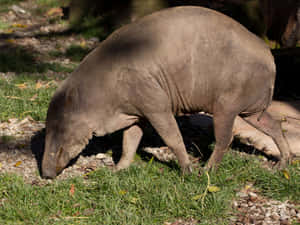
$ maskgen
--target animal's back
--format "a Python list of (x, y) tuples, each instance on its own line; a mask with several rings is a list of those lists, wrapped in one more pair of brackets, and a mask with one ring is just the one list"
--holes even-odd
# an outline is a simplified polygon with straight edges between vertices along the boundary
[[(243, 88), (247, 83), (251, 86), (248, 78), (265, 81), (271, 87), (275, 77), (275, 68), (274, 61), (269, 49), (264, 42), (237, 22), (221, 13), (202, 7), (178, 7), (160, 11), (145, 17), (116, 31), (105, 41), (99, 49), (99, 53), (115, 70), (130, 69), (140, 73), (129, 73), (125, 75), (133, 78), (137, 74), (145, 79), (149, 77), (156, 80), (159, 84), (169, 95), (174, 112), (203, 110), (212, 111), (213, 98), (221, 92), (239, 86)], [(255, 71), (261, 65), (271, 72), (261, 75), (259, 70)]]
[[(88, 76), (85, 80), (89, 80), (87, 88), (91, 89), (94, 84), (96, 89), (101, 85), (103, 89), (115, 86), (120, 79), (132, 80), (131, 85), (137, 85), (137, 80), (145, 80), (147, 86), (152, 86), (151, 82), (157, 82), (162, 89), (167, 93), (173, 109), (175, 113), (204, 110), (212, 113), (215, 97), (235, 88), (239, 89), (237, 96), (247, 85), (248, 89), (255, 88), (257, 83), (266, 82), (265, 86), (272, 87), (275, 77), (275, 67), (273, 58), (266, 44), (236, 21), (218, 12), (203, 7), (177, 7), (157, 12), (143, 18), (116, 31), (111, 35), (95, 50), (83, 62), (77, 76), (81, 76), (83, 69)], [(101, 80), (101, 84), (94, 82), (96, 80)], [(264, 67), (264, 74), (259, 70)], [(140, 81), (141, 89), (144, 87)], [(136, 71), (131, 73), (125, 71)], [(121, 79), (119, 75), (123, 74)]]

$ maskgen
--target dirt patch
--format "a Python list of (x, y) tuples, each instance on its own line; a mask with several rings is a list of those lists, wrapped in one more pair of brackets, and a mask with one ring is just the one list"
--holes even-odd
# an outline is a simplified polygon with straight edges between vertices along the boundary
[(233, 201), (233, 207), (237, 212), (237, 216), (233, 217), (231, 221), (233, 224), (240, 225), (260, 224), (263, 225), (288, 225), (292, 223), (300, 223), (300, 212), (294, 204), (288, 201), (282, 202), (266, 198), (262, 196), (254, 189), (253, 189), (251, 184), (245, 186), (241, 191), (236, 194), (237, 200)]

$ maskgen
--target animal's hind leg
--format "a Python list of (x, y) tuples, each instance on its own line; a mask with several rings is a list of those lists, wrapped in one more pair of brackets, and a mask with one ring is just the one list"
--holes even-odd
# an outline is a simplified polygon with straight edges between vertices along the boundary
[(172, 113), (173, 112), (163, 112), (159, 113), (148, 113), (147, 118), (154, 128), (158, 133), (161, 137), (167, 146), (170, 147), (175, 154), (181, 167), (182, 172), (184, 173), (188, 173), (192, 171), (192, 169), (190, 161), (179, 129), (176, 121)]
[(210, 158), (206, 167), (206, 169), (217, 169), (218, 166), (232, 141), (232, 132), (234, 120), (236, 116), (235, 114), (225, 114), (223, 111), (222, 113), (216, 114), (213, 117), (214, 127), (214, 131), (216, 142), (213, 153), (212, 154)]
[(133, 160), (134, 157), (139, 144), (141, 139), (143, 135), (143, 132), (141, 128), (137, 125), (133, 125), (124, 131), (123, 136), (123, 146), (121, 158), (114, 169), (117, 171), (119, 170), (128, 168)]
[(269, 113), (267, 112), (263, 112), (263, 114), (256, 114), (246, 117), (243, 118), (244, 120), (272, 138), (277, 146), (280, 152), (281, 156), (279, 164), (279, 167), (282, 168), (286, 166), (286, 164), (290, 162), (292, 158), (292, 155), (288, 144), (286, 140), (282, 131), (281, 124), (279, 121), (273, 119)]

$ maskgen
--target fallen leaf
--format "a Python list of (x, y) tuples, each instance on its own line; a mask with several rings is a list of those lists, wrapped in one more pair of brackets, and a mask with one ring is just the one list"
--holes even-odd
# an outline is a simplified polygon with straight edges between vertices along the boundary
[(87, 208), (89, 209), (85, 209), (83, 212), (84, 217), (85, 216), (89, 216), (94, 214), (94, 209), (92, 208)]
[(86, 47), (86, 41), (84, 40), (80, 42), (80, 46), (83, 48)]
[(33, 95), (30, 99), (30, 101), (35, 101), (36, 100), (38, 95), (37, 94)]
[(6, 42), (12, 44), (13, 44), (17, 41), (14, 39), (7, 39)]
[(211, 193), (218, 192), (220, 191), (220, 188), (216, 186), (209, 186), (207, 190)]
[(38, 81), (35, 86), (35, 89), (41, 89), (39, 88), (43, 87), (43, 85), (41, 81)]
[(246, 191), (250, 190), (253, 186), (252, 184), (247, 184), (246, 186), (245, 184), (244, 190)]
[(202, 199), (203, 194), (199, 194), (201, 195), (197, 195), (192, 198), (192, 200), (196, 201), (200, 199), (201, 197)]
[(24, 100), (22, 98), (15, 96), (5, 96), (5, 98), (12, 99)]
[(48, 88), (52, 86), (57, 86), (57, 82), (55, 81), (49, 81), (46, 85), (45, 83), (45, 88)]
[(75, 185), (73, 184), (72, 183), (69, 191), (69, 195), (71, 196), (74, 196), (75, 190)]
[(80, 203), (76, 203), (71, 207), (75, 208), (80, 207)]
[(137, 203), (139, 199), (134, 197), (132, 197), (129, 201), (130, 203), (135, 204)]
[(53, 8), (49, 9), (46, 13), (47, 18), (48, 17), (63, 16), (63, 13), (62, 8)]
[(284, 115), (281, 119), (282, 122), (286, 122), (287, 120), (285, 116)]
[(0, 170), (2, 166), (2, 163), (0, 163)]
[(74, 213), (73, 216), (74, 217), (76, 217), (80, 215), (80, 212), (78, 211)]
[(282, 172), (285, 178), (288, 180), (290, 179), (290, 175), (288, 171), (287, 171), (285, 168)]
[(14, 30), (13, 29), (9, 29), (5, 31), (6, 34), (10, 34), (14, 32)]
[(15, 165), (13, 166), (18, 167), (22, 164), (22, 161), (17, 161)]
[(28, 26), (24, 24), (14, 23), (16, 24), (12, 24), (12, 27), (17, 28), (27, 28)]
[(120, 195), (124, 195), (128, 192), (125, 190), (120, 190), (119, 193)]
[(15, 86), (19, 88), (19, 89), (23, 89), (27, 88), (26, 83), (21, 83), (23, 84), (16, 84)]
[(292, 165), (296, 165), (300, 164), (300, 159), (296, 159), (298, 160), (293, 160), (292, 163)]

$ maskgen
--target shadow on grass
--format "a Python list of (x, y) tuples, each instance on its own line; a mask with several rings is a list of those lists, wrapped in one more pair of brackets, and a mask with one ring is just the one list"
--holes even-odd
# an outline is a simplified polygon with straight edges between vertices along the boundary
[[(188, 117), (183, 116), (177, 119), (180, 129), (182, 133), (185, 144), (188, 152), (195, 157), (199, 157), (202, 161), (206, 161), (209, 157), (211, 153), (211, 146), (210, 146), (214, 139), (212, 135), (206, 131), (190, 123)], [(102, 137), (93, 137), (90, 141), (88, 145), (83, 150), (80, 155), (85, 156), (90, 156), (95, 155), (99, 153), (105, 153), (112, 150), (112, 156), (115, 163), (119, 161), (122, 151), (122, 142), (123, 130), (121, 130), (109, 135)], [(151, 160), (152, 155), (142, 150), (145, 147), (160, 147), (165, 146), (164, 142), (148, 122), (143, 122), (142, 126), (144, 131), (144, 135), (139, 148), (138, 153), (142, 160), (147, 161)], [(34, 135), (31, 140), (31, 148), (32, 152), (35, 156), (38, 166), (40, 173), (41, 171), (41, 166), (42, 158), (44, 153), (45, 141), (45, 128)], [(165, 162), (161, 162), (172, 168), (180, 169), (175, 162), (171, 162), (167, 163)], [(77, 162), (78, 156), (69, 163), (68, 167)]]
[[(183, 136), (186, 148), (189, 154), (198, 159), (199, 165), (205, 163), (209, 158), (212, 152), (214, 139), (213, 132), (212, 120), (210, 116), (195, 114), (197, 115), (179, 117), (177, 120), (179, 127)], [(109, 135), (102, 137), (93, 137), (77, 158), (70, 161), (67, 167), (72, 166), (78, 159), (80, 155), (87, 156), (97, 155), (99, 153), (106, 153), (112, 149), (112, 156), (115, 163), (119, 161), (122, 151), (122, 141), (123, 131), (121, 130)], [(142, 124), (144, 135), (139, 147), (138, 154), (142, 160), (147, 162), (152, 159), (153, 155), (141, 150), (145, 147), (153, 147), (153, 148), (165, 146), (164, 142), (148, 122)], [(32, 152), (35, 156), (38, 166), (41, 175), (41, 165), (45, 144), (45, 128), (34, 135), (31, 140), (31, 148)], [(275, 158), (268, 156), (252, 147), (241, 143), (240, 141), (235, 139), (232, 144), (232, 148), (238, 151), (245, 152), (249, 154), (262, 155), (266, 157), (270, 160), (277, 161)], [(180, 169), (177, 163), (173, 162), (160, 162), (179, 171)], [(196, 122), (202, 120), (201, 124)], [(159, 161), (158, 159), (154, 158), (154, 160)]]
[(71, 45), (71, 46), (67, 48), (65, 53), (60, 51), (53, 51), (49, 53), (51, 56), (56, 57), (66, 57), (72, 60), (73, 61), (80, 62), (92, 49), (87, 48), (79, 45)]
[(62, 66), (57, 63), (48, 63), (42, 62), (34, 55), (38, 55), (38, 53), (20, 46), (8, 44), (0, 45), (0, 72), (4, 72), (4, 73), (8, 72), (25, 73), (42, 73), (51, 70), (55, 72), (71, 72), (72, 69)]

